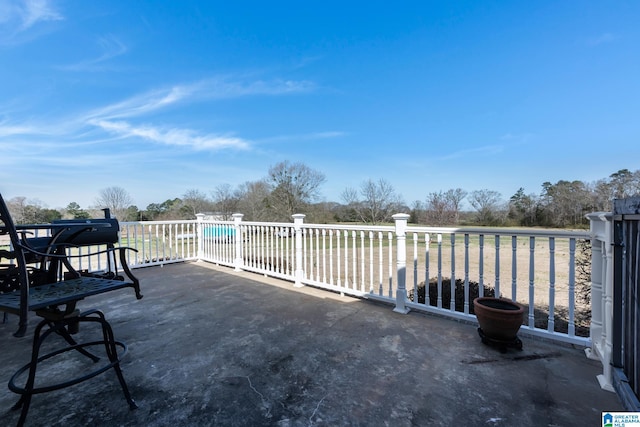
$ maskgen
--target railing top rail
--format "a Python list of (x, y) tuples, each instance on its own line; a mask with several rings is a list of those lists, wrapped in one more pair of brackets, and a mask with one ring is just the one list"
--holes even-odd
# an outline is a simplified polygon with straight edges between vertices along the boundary
[[(229, 225), (235, 225), (234, 221), (230, 220), (203, 220), (202, 223), (205, 224), (210, 224)], [(242, 225), (247, 225), (250, 223), (242, 221), (244, 222), (241, 222)], [(261, 223), (264, 224), (266, 223)]]
[(391, 226), (385, 226), (363, 225), (354, 225), (320, 224), (304, 224), (303, 228), (309, 228), (333, 230), (365, 231), (374, 231), (391, 232), (395, 231), (395, 227)]
[(120, 222), (121, 226), (132, 225), (157, 225), (170, 224), (168, 225), (175, 224), (194, 224), (198, 222), (195, 220), (169, 220), (165, 221), (134, 221)]
[[(504, 227), (436, 227), (409, 225), (406, 229), (407, 233), (454, 234), (462, 234), (506, 236), (539, 237), (573, 238), (578, 239), (589, 239), (593, 237), (589, 230), (572, 230)], [(396, 228), (392, 225), (373, 225), (361, 224), (357, 225), (337, 224), (322, 224), (304, 223), (300, 225), (304, 229), (314, 229), (337, 230), (382, 232), (394, 232)], [(138, 221), (122, 222), (122, 226), (131, 225), (151, 225), (174, 224), (195, 224), (198, 220), (172, 220), (170, 221)], [(246, 226), (294, 227), (294, 222), (273, 222), (243, 221), (239, 224)], [(235, 221), (221, 220), (207, 220), (203, 223), (210, 224), (235, 225)]]
[(558, 237), (582, 239), (588, 239), (592, 237), (588, 230), (562, 230), (558, 229), (512, 228), (467, 227), (460, 227), (458, 228), (408, 226), (406, 231), (409, 233), (416, 232), (420, 233), (447, 234), (463, 234), (486, 235), (540, 237)]
[[(393, 226), (382, 226), (360, 225), (327, 224), (302, 223), (300, 228), (309, 229), (343, 230), (364, 231), (378, 231), (393, 232), (396, 228)], [(295, 223), (277, 222), (258, 222), (242, 221), (242, 225), (262, 226), (269, 225), (267, 226), (286, 227), (293, 227)], [(217, 221), (221, 224), (225, 222)]]

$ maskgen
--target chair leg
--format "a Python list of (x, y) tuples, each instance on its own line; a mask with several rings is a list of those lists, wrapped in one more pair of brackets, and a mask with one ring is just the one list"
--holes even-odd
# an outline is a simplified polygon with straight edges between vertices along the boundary
[[(76, 346), (78, 343), (71, 335), (68, 331), (66, 327), (62, 326), (63, 327), (56, 327), (56, 332), (62, 337), (72, 346)], [(91, 359), (94, 363), (99, 361), (101, 358), (93, 354), (81, 347), (78, 347), (76, 350), (85, 356)]]
[[(71, 346), (75, 346), (78, 344), (71, 335), (73, 330), (77, 332), (79, 325), (80, 310), (75, 309), (75, 302), (74, 302), (68, 306), (64, 312), (58, 309), (47, 309), (36, 311), (38, 315), (47, 321), (50, 328), (55, 330), (56, 333), (64, 338)], [(100, 358), (81, 347), (76, 347), (77, 351), (89, 358), (94, 362), (98, 362)], [(91, 312), (83, 313), (86, 315), (92, 313)]]
[(33, 394), (36, 373), (40, 347), (45, 340), (54, 329), (48, 329), (40, 336), (41, 329), (49, 322), (42, 320), (37, 326), (34, 332), (34, 336), (32, 348), (31, 361), (29, 367), (29, 372), (27, 382), (24, 389), (24, 392), (16, 404), (10, 409), (16, 410), (21, 408), (21, 414), (17, 425), (19, 427), (23, 426), (27, 416)]
[[(12, 378), (9, 383), (9, 388), (13, 391), (21, 394), (19, 400), (13, 405), (12, 410), (22, 409), (18, 422), (18, 427), (23, 426), (27, 417), (33, 394), (60, 389), (88, 379), (105, 371), (108, 367), (99, 370), (90, 375), (53, 386), (49, 386), (42, 388), (35, 388), (35, 379), (38, 362), (46, 359), (62, 352), (75, 350), (95, 361), (98, 357), (85, 350), (83, 346), (87, 344), (78, 344), (70, 335), (66, 329), (69, 320), (55, 321), (44, 319), (35, 327), (30, 363), (21, 368)], [(82, 322), (87, 321), (100, 323), (104, 340), (88, 344), (104, 344), (110, 365), (115, 371), (127, 402), (131, 410), (138, 408), (131, 395), (123, 375), (117, 349), (120, 345), (124, 350), (123, 356), (126, 353), (126, 345), (121, 342), (116, 341), (111, 326), (106, 320), (104, 314), (97, 310), (91, 310), (78, 316), (73, 320)], [(40, 357), (40, 348), (47, 337), (54, 332), (61, 336), (70, 344), (70, 348), (56, 351)], [(24, 388), (17, 387), (14, 382), (19, 375), (28, 370), (28, 377)], [(49, 326), (46, 330), (42, 332), (44, 326)]]
[(116, 343), (112, 328), (105, 318), (103, 312), (96, 310), (95, 313), (99, 315), (102, 328), (106, 352), (110, 361), (114, 364), (113, 367), (123, 391), (125, 398), (128, 403), (131, 410), (139, 408), (131, 396), (131, 395), (123, 375), (118, 358)]

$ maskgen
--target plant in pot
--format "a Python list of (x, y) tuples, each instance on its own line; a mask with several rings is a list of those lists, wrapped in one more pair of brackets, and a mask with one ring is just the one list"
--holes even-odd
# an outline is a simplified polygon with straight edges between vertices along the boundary
[(524, 307), (517, 303), (511, 300), (503, 298), (487, 297), (479, 297), (474, 299), (474, 312), (477, 318), (479, 325), (478, 332), (484, 344), (492, 345), (498, 347), (503, 354), (510, 346), (522, 350), (522, 341), (516, 336), (523, 321)]

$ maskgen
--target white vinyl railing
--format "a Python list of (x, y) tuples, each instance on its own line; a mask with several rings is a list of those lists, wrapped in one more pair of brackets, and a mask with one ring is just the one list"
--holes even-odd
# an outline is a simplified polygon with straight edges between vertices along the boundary
[(393, 303), (394, 310), (403, 313), (411, 309), (431, 312), (458, 319), (475, 321), (475, 316), (470, 314), (474, 295), (482, 296), (487, 292), (517, 301), (526, 306), (526, 321), (521, 330), (525, 333), (586, 346), (590, 345), (589, 329), (590, 307), (582, 303), (576, 281), (576, 256), (591, 256), (577, 252), (578, 242), (591, 239), (588, 231), (497, 228), (441, 228), (408, 226), (406, 214), (395, 215), (395, 226), (361, 226), (304, 224), (304, 215), (294, 215), (294, 223), (267, 223), (242, 221), (242, 215), (236, 214), (233, 221), (205, 221), (201, 215), (198, 222), (198, 258), (218, 264), (292, 281), (298, 286), (309, 285), (341, 293)]
[(128, 262), (130, 266), (135, 267), (161, 265), (173, 262), (179, 262), (198, 259), (197, 224), (195, 220), (192, 221), (162, 221), (120, 222), (120, 244), (138, 250), (128, 253)]
[[(127, 263), (134, 268), (198, 259), (197, 230), (197, 221), (159, 221), (137, 222), (120, 222), (119, 244), (136, 250), (127, 252)], [(107, 269), (107, 262), (115, 262), (103, 252), (105, 245), (84, 245), (70, 249), (68, 254), (73, 255), (70, 263), (79, 270), (97, 271)], [(24, 233), (28, 238), (51, 237), (51, 229), (25, 229)], [(5, 244), (9, 245), (8, 238)]]
[[(297, 286), (309, 285), (336, 292), (391, 303), (395, 311), (405, 313), (411, 309), (435, 313), (456, 319), (476, 321), (472, 311), (474, 297), (488, 294), (509, 298), (526, 306), (526, 318), (521, 330), (525, 333), (586, 346), (591, 344), (590, 329), (598, 334), (598, 355), (604, 348), (601, 307), (593, 301), (595, 319), (591, 321), (591, 307), (581, 302), (576, 280), (576, 257), (592, 255), (577, 253), (577, 242), (592, 239), (592, 233), (585, 231), (500, 228), (448, 228), (408, 226), (406, 213), (394, 215), (395, 225), (387, 226), (304, 224), (304, 215), (294, 215), (294, 223), (271, 223), (242, 221), (242, 214), (236, 214), (232, 221), (204, 221), (204, 214), (191, 221), (120, 222), (120, 245), (137, 249), (128, 253), (128, 263), (133, 268), (193, 260), (201, 260), (291, 281)], [(101, 270), (105, 261), (101, 257), (79, 258), (80, 269)], [(600, 278), (594, 281), (593, 300), (600, 300), (603, 294)], [(598, 273), (604, 259), (597, 255), (592, 269)], [(79, 251), (94, 252), (98, 247), (81, 247)], [(602, 253), (599, 245), (593, 254)]]
[[(511, 299), (526, 306), (526, 317), (520, 331), (526, 334), (584, 346), (589, 357), (602, 361), (604, 373), (598, 377), (603, 388), (611, 389), (612, 286), (611, 261), (611, 216), (606, 213), (590, 214), (591, 231), (500, 228), (450, 228), (409, 226), (407, 214), (395, 214), (393, 226), (305, 224), (302, 214), (293, 216), (293, 223), (271, 223), (242, 221), (243, 214), (235, 214), (232, 221), (208, 221), (200, 213), (195, 221), (122, 222), (120, 244), (138, 250), (129, 252), (129, 265), (134, 268), (193, 260), (200, 260), (290, 281), (296, 286), (308, 285), (340, 293), (390, 303), (399, 314), (415, 309), (460, 320), (477, 321), (471, 311), (474, 295), (482, 296), (486, 293)], [(587, 261), (591, 277), (577, 277), (578, 260)], [(100, 269), (104, 261), (98, 258), (81, 267), (91, 270)], [(590, 304), (582, 299), (584, 292), (590, 293)], [(80, 248), (89, 251), (95, 248)]]

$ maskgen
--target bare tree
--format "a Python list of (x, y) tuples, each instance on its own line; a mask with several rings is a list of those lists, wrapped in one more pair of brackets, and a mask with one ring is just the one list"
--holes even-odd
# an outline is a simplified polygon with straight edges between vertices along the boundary
[(267, 181), (271, 188), (270, 194), (268, 200), (274, 219), (279, 220), (287, 221), (291, 220), (291, 215), (304, 211), (308, 204), (316, 200), (319, 195), (319, 187), (325, 180), (325, 176), (320, 172), (315, 170), (300, 162), (294, 163), (283, 161), (273, 166), (269, 169)]
[(587, 185), (581, 181), (569, 181), (561, 180), (554, 184), (547, 182), (543, 183), (543, 192), (542, 197), (544, 213), (546, 217), (547, 225), (562, 227), (569, 225), (580, 225), (587, 221), (583, 216), (590, 208), (592, 204), (592, 196)]
[(376, 182), (370, 179), (362, 183), (360, 188), (360, 192), (352, 188), (346, 188), (342, 194), (342, 198), (357, 215), (361, 221), (374, 224), (391, 220), (391, 216), (399, 210), (403, 204), (402, 198), (396, 192), (392, 185), (384, 179), (380, 179)]
[(612, 207), (612, 192), (610, 182), (606, 179), (601, 179), (591, 184), (589, 192), (590, 192), (592, 200), (591, 205), (593, 210), (600, 212), (605, 211), (609, 211)]
[(132, 199), (128, 192), (124, 188), (116, 186), (100, 189), (99, 196), (96, 200), (96, 204), (99, 208), (104, 209), (106, 208), (110, 210), (111, 215), (121, 220), (127, 220), (127, 210), (133, 203)]
[(492, 190), (485, 189), (481, 190), (477, 190), (470, 193), (469, 200), (471, 204), (477, 212), (476, 221), (481, 224), (486, 225), (496, 225), (501, 222), (501, 197), (500, 193)]
[(233, 192), (230, 184), (227, 183), (218, 185), (212, 193), (214, 203), (216, 211), (222, 214), (225, 220), (230, 220), (233, 214), (237, 209), (239, 199), (238, 198), (238, 192)]
[(458, 223), (462, 202), (467, 196), (468, 192), (460, 188), (452, 189), (446, 191), (445, 196), (449, 203), (453, 216), (453, 223)]
[(244, 219), (251, 221), (265, 221), (269, 217), (269, 213), (267, 210), (267, 202), (270, 191), (267, 183), (263, 180), (258, 180), (260, 181), (246, 182), (238, 187), (236, 193), (238, 200), (238, 210), (244, 214)]
[(424, 223), (425, 217), (425, 206), (423, 202), (419, 200), (415, 200), (412, 204), (411, 211), (411, 217), (409, 220), (409, 222), (417, 224)]
[(184, 210), (189, 212), (190, 216), (191, 214), (194, 219), (196, 214), (206, 212), (211, 210), (213, 205), (211, 201), (208, 199), (207, 195), (200, 191), (196, 189), (191, 189), (186, 191), (182, 198), (183, 206)]
[(20, 197), (15, 197), (7, 201), (7, 207), (15, 224), (19, 224), (26, 223), (28, 214), (27, 215), (27, 210), (28, 205), (26, 197), (18, 196)]
[(426, 202), (425, 218), (428, 225), (439, 225), (450, 224), (452, 220), (449, 215), (450, 209), (447, 203), (447, 201), (442, 191), (430, 193), (427, 197)]
[(351, 222), (360, 221), (364, 221), (362, 218), (362, 214), (363, 208), (360, 199), (358, 190), (352, 187), (346, 187), (341, 194), (341, 198), (346, 206), (342, 210), (340, 217), (341, 220)]
[(457, 223), (459, 219), (460, 208), (462, 201), (466, 197), (467, 192), (459, 188), (457, 189), (451, 189), (446, 192), (439, 191), (430, 193), (427, 197), (426, 204), (426, 220), (427, 224), (436, 225), (452, 225)]

